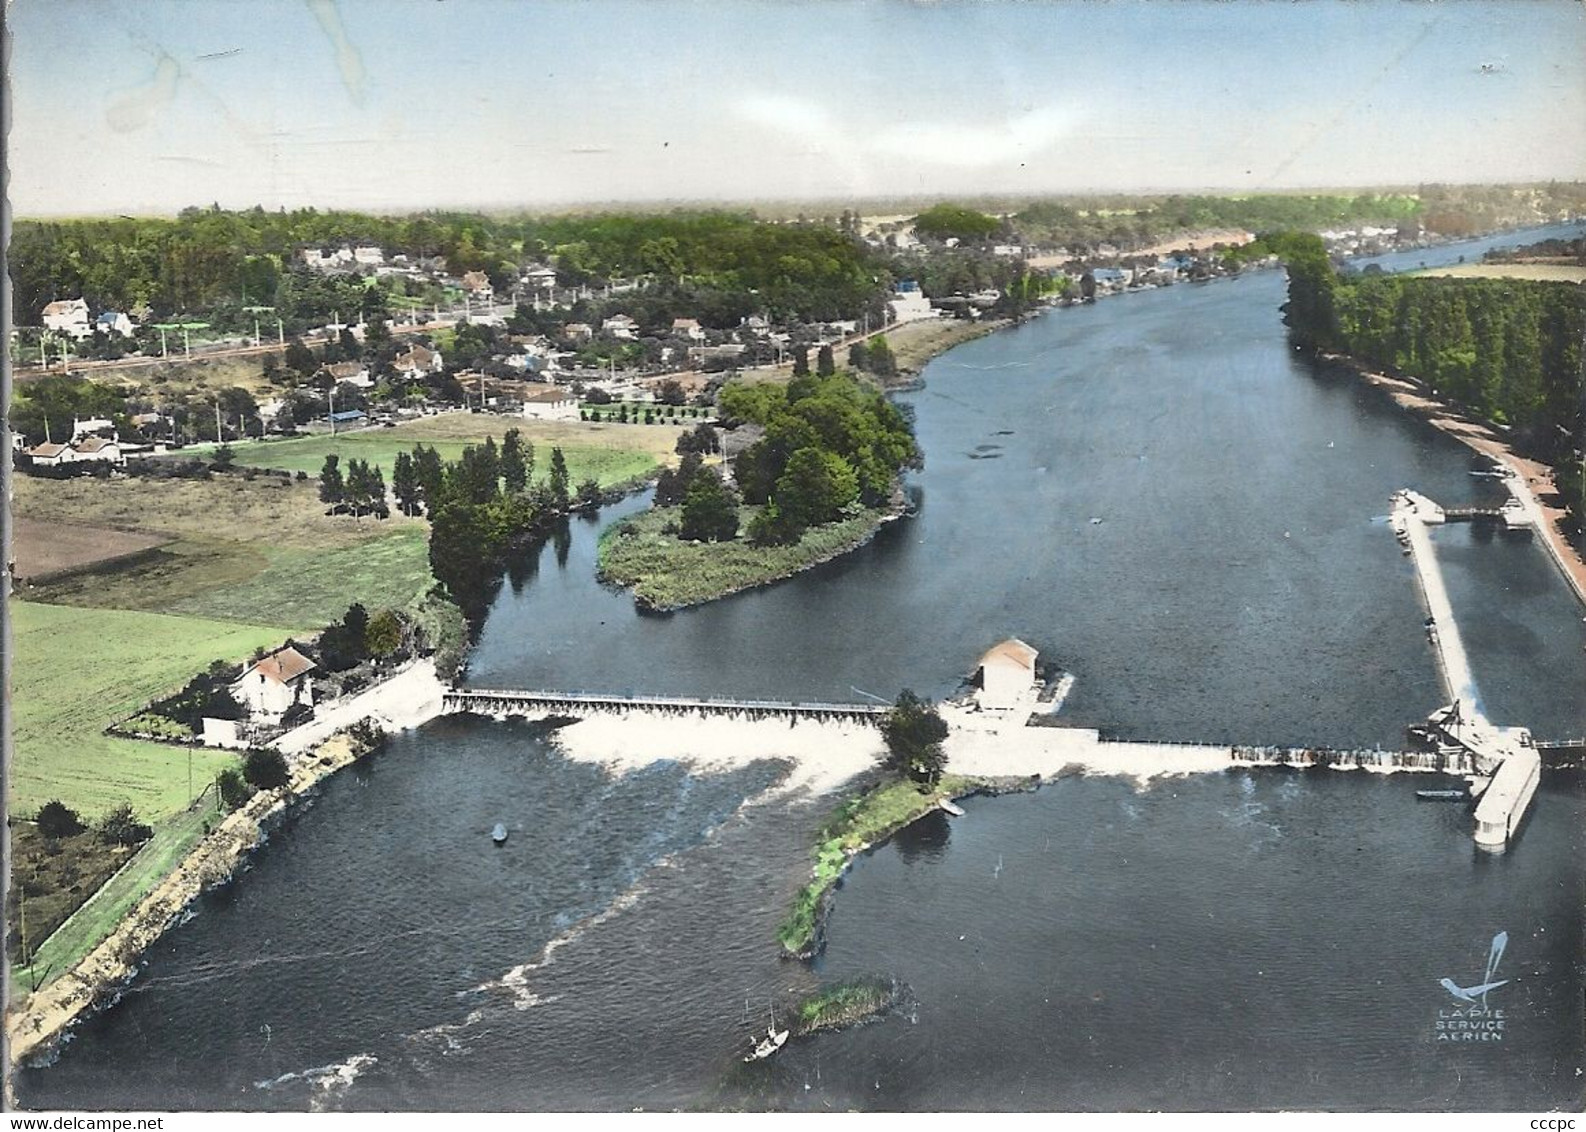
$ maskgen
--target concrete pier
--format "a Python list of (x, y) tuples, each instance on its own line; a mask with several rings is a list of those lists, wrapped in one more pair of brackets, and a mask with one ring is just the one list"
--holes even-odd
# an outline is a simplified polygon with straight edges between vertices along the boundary
[(1476, 706), (1477, 690), (1427, 527), (1445, 522), (1444, 510), (1425, 496), (1406, 490), (1395, 496), (1391, 521), (1396, 534), (1408, 547), (1429, 616), (1427, 632), (1438, 661), (1438, 669), (1448, 701)]
[[(1427, 632), (1450, 705), (1431, 714), (1424, 730), (1443, 757), (1464, 755), (1483, 784), (1475, 817), (1474, 840), (1484, 849), (1501, 853), (1520, 825), (1534, 794), (1541, 759), (1526, 728), (1495, 726), (1481, 711), (1479, 696), (1427, 528), (1447, 521), (1451, 514), (1426, 497), (1407, 489), (1395, 494), (1389, 522), (1412, 559), (1428, 613)], [(1529, 515), (1514, 498), (1500, 511), (1506, 523), (1514, 527), (1529, 526)]]

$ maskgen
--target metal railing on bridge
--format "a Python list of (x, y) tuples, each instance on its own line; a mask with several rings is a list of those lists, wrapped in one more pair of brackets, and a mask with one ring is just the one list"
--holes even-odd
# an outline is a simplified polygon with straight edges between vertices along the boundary
[(851, 719), (874, 722), (890, 710), (890, 705), (812, 701), (785, 701), (633, 695), (607, 693), (486, 689), (454, 689), (444, 694), (444, 708), (449, 712), (476, 710), (483, 714), (513, 714), (524, 712), (645, 710), (668, 714), (696, 713), (754, 718), (774, 716), (820, 719)]

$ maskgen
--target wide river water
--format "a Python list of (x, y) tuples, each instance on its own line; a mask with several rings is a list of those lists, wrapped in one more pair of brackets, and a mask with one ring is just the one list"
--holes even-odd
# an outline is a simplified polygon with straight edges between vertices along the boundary
[[(767, 762), (725, 775), (665, 762), (622, 775), (564, 759), (535, 727), (451, 717), (404, 736), (294, 809), (243, 874), (158, 943), (119, 1005), (82, 1025), (55, 1064), (19, 1074), (18, 1096), (27, 1107), (450, 1109), (792, 1108), (797, 1109), (1535, 1109), (1578, 1105), (1582, 1096), (1583, 794), (1577, 775), (1549, 774), (1519, 840), (1501, 857), (1475, 852), (1464, 808), (1415, 802), (1424, 776), (1245, 770), (1137, 785), (1113, 778), (1064, 778), (1030, 794), (969, 801), (964, 819), (929, 818), (860, 860), (837, 895), (826, 951), (812, 967), (781, 961), (773, 931), (807, 872), (809, 840), (832, 800), (763, 800), (782, 768)], [(1279, 271), (1057, 310), (932, 361), (910, 404), (928, 464), (910, 483), (919, 508), (857, 553), (780, 585), (670, 616), (646, 616), (592, 579), (597, 523), (581, 520), (515, 565), (474, 651), (469, 681), (484, 686), (841, 699), (952, 691), (986, 646), (1016, 634), (1079, 678), (1064, 716), (1123, 735), (1157, 739), (1394, 746), (1441, 698), (1414, 577), (1384, 521), (1391, 491), (1409, 485), (1448, 505), (1494, 498), (1466, 448), (1401, 412), (1380, 393), (1294, 356), (1281, 324)], [(1436, 540), (1487, 713), (1548, 738), (1586, 734), (1586, 624), (1541, 547), (1457, 525)], [(769, 1003), (853, 973), (891, 976), (907, 987), (906, 1007), (872, 1025), (792, 1042), (768, 1063), (738, 1062)], [(1489, 1006), (1504, 1013), (1501, 1042), (1438, 1042), (1439, 1015), (1459, 1005), (1438, 982), (1480, 983), (1496, 933), (1509, 937)], [(1389, 258), (1388, 268), (1477, 256), (1488, 241)], [(514, 832), (499, 850), (486, 833), (500, 819)]]

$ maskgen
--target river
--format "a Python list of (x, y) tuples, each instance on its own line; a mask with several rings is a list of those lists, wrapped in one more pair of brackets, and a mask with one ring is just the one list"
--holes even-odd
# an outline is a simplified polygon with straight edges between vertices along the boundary
[[(283, 822), (244, 874), (158, 943), (120, 1005), (83, 1025), (55, 1064), (18, 1076), (21, 1102), (39, 1107), (447, 1109), (808, 1108), (1547, 1108), (1580, 1102), (1584, 796), (1576, 776), (1550, 775), (1518, 843), (1498, 859), (1475, 853), (1463, 808), (1415, 803), (1409, 776), (1247, 770), (1136, 786), (1108, 778), (1066, 778), (1027, 795), (970, 801), (963, 820), (930, 819), (860, 860), (838, 894), (826, 952), (812, 969), (780, 960), (773, 931), (806, 871), (809, 840), (831, 802), (764, 802), (776, 765), (714, 775), (666, 761), (620, 777), (564, 759), (533, 727), (445, 718), (327, 783)], [(670, 616), (643, 615), (592, 578), (596, 524), (581, 519), (516, 565), (491, 612), (468, 674), (477, 685), (838, 699), (951, 691), (989, 643), (1018, 634), (1078, 678), (1064, 716), (1126, 736), (1156, 739), (1392, 746), (1441, 699), (1413, 575), (1384, 522), (1390, 492), (1408, 485), (1448, 505), (1493, 498), (1466, 448), (1395, 408), (1383, 394), (1295, 357), (1279, 323), (1282, 273), (1268, 272), (1065, 308), (932, 361), (911, 404), (928, 465), (911, 483), (919, 510), (852, 555), (777, 586)], [(1439, 532), (1438, 548), (1487, 712), (1545, 737), (1586, 734), (1586, 625), (1541, 546), (1460, 528)], [(854, 972), (889, 974), (908, 986), (908, 1008), (875, 1024), (795, 1042), (766, 1064), (737, 1062), (770, 1001)], [(1438, 982), (1478, 983), (1497, 932), (1509, 935), (1490, 1006), (1505, 1011), (1503, 1041), (1438, 1043), (1438, 1014), (1458, 1005)], [(1476, 257), (1481, 245), (1450, 245), (1387, 265)], [(500, 850), (487, 837), (498, 819), (514, 831)]]

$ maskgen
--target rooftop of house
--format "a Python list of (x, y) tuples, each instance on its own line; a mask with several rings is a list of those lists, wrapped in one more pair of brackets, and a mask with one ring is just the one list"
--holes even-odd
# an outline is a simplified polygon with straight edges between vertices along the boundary
[(315, 663), (300, 653), (293, 647), (287, 646), (262, 658), (243, 672), (242, 680), (256, 673), (269, 680), (282, 684), (289, 683), (316, 667)]
[(1038, 654), (1038, 650), (1019, 639), (1011, 638), (1000, 643), (988, 650), (980, 659), (979, 666), (1015, 666), (1033, 672)]

